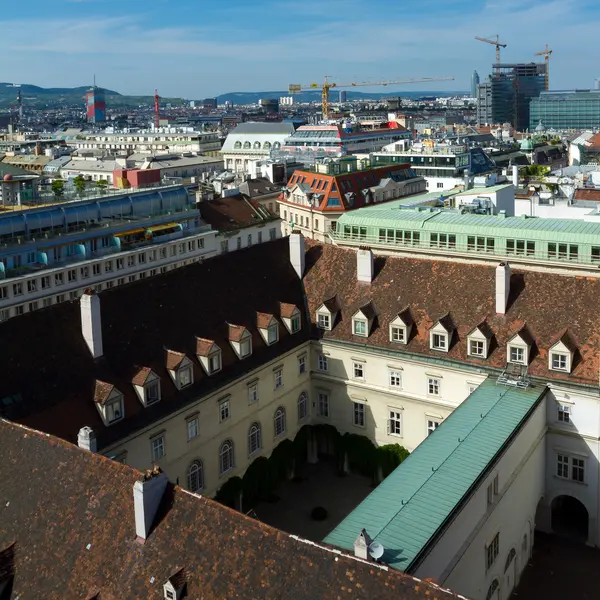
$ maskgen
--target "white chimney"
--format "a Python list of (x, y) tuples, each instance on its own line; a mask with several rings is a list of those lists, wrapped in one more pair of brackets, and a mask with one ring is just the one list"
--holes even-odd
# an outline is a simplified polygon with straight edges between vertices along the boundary
[(102, 332), (101, 319), (100, 300), (97, 294), (92, 290), (86, 289), (80, 299), (80, 305), (82, 332), (84, 338), (93, 358), (100, 358), (103, 354)]
[(92, 452), (97, 452), (97, 444), (96, 435), (92, 428), (88, 426), (84, 426), (79, 430), (78, 435), (77, 441), (79, 447)]
[(301, 232), (296, 231), (292, 231), (289, 237), (290, 262), (301, 280), (303, 276), (305, 268), (305, 242), (304, 237)]
[(372, 541), (365, 529), (362, 529), (361, 532), (357, 538), (354, 543), (354, 553), (356, 557), (361, 559), (368, 560), (369, 558), (368, 550), (370, 545)]
[(511, 270), (508, 262), (499, 264), (496, 269), (496, 314), (506, 314), (507, 307), (510, 290), (510, 282)]
[(370, 248), (361, 246), (357, 253), (357, 281), (365, 283), (371, 283), (374, 277), (374, 255)]
[(144, 475), (142, 479), (135, 482), (133, 489), (136, 535), (138, 539), (143, 542), (147, 539), (168, 482), (166, 475), (157, 466), (152, 470), (148, 470)]
[(515, 188), (518, 188), (519, 184), (519, 168), (517, 165), (513, 165), (512, 170), (512, 182)]

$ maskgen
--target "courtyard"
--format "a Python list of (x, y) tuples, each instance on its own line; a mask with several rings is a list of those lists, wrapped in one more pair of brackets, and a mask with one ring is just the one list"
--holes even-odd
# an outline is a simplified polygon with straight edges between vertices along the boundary
[[(333, 461), (306, 465), (297, 480), (282, 482), (275, 491), (279, 500), (274, 502), (261, 502), (254, 508), (254, 514), (259, 520), (279, 529), (312, 541), (319, 542), (361, 502), (373, 489), (371, 480), (363, 476), (352, 473), (342, 476), (338, 475)], [(311, 519), (311, 510), (317, 506), (321, 506), (327, 510), (327, 517), (321, 521)]]
[(570, 539), (536, 532), (533, 554), (521, 577), (519, 584), (511, 597), (512, 600), (536, 600), (542, 598), (546, 600), (590, 600), (598, 597), (598, 571), (600, 567), (600, 550), (586, 546)]

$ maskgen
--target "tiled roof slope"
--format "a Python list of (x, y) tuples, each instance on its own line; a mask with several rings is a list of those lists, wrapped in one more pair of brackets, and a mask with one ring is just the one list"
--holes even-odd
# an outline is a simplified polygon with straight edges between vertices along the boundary
[[(295, 304), (302, 312), (304, 304), (300, 282), (290, 263), (287, 239), (280, 239), (184, 267), (150, 278), (102, 292), (99, 296), (101, 305), (104, 357), (94, 361), (82, 336), (79, 302), (66, 302), (0, 323), (0, 362), (2, 369), (0, 380), (0, 414), (10, 419), (75, 442), (79, 428), (88, 425), (97, 432), (99, 449), (152, 422), (303, 343), (309, 336), (306, 318), (302, 316), (302, 329), (292, 336), (285, 327), (280, 327), (278, 342), (268, 347), (256, 326), (256, 311), (272, 314), (280, 321), (280, 302)], [(108, 427), (104, 426), (94, 403), (96, 379), (114, 386), (124, 395), (124, 420)], [(161, 401), (144, 409), (131, 383), (142, 368), (150, 369), (161, 378)], [(166, 349), (184, 353), (193, 363), (194, 384), (178, 392), (167, 370)], [(222, 351), (222, 371), (207, 377), (196, 356), (197, 337), (214, 341)], [(242, 361), (237, 358), (228, 340), (228, 322), (243, 326), (252, 334), (252, 355)], [(5, 406), (2, 399), (20, 392), (23, 401)]]
[[(530, 374), (552, 380), (564, 379), (598, 386), (600, 342), (600, 311), (597, 306), (600, 295), (600, 279), (560, 275), (542, 272), (512, 270), (511, 288), (506, 315), (497, 315), (495, 307), (495, 267), (463, 263), (393, 257), (375, 257), (375, 278), (371, 284), (358, 283), (356, 277), (356, 252), (331, 245), (321, 245), (307, 241), (306, 273), (304, 280), (311, 320), (315, 321), (316, 311), (326, 299), (337, 295), (342, 309), (331, 331), (320, 332), (323, 338), (353, 342), (458, 361), (476, 366), (506, 367), (506, 343), (525, 326), (536, 343), (531, 352)], [(577, 347), (572, 374), (562, 374), (548, 369), (548, 350), (567, 331)], [(448, 353), (429, 349), (429, 330), (440, 316), (449, 312), (456, 329)], [(466, 336), (484, 320), (493, 334), (488, 359), (477, 359), (467, 356)], [(369, 302), (373, 302), (379, 317), (367, 341), (352, 336), (351, 317), (359, 308)], [(388, 324), (407, 306), (415, 322), (409, 343), (405, 346), (390, 342)]]
[(196, 599), (333, 600), (340, 598), (391, 600), (447, 600), (458, 597), (438, 587), (397, 572), (366, 563), (297, 539), (203, 497), (195, 496), (169, 483), (153, 527), (144, 544), (136, 542), (132, 487), (141, 476), (140, 472), (52, 437), (0, 419), (0, 551), (14, 546), (13, 597), (54, 599), (63, 598), (108, 600), (163, 597), (162, 586), (169, 578), (183, 569), (187, 587), (185, 598)]
[[(277, 220), (278, 216), (272, 213), (266, 208), (262, 207), (259, 203), (253, 200), (249, 200), (240, 194), (200, 202), (198, 206), (203, 220), (219, 231), (237, 230), (237, 229)], [(265, 233), (265, 238), (269, 234)]]

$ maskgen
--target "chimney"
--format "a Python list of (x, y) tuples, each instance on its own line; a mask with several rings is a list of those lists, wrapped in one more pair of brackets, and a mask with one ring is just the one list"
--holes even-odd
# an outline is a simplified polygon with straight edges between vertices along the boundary
[(77, 442), (79, 447), (94, 453), (97, 452), (97, 444), (96, 435), (92, 428), (88, 426), (84, 426), (79, 430), (78, 435)]
[(166, 475), (161, 471), (159, 467), (155, 466), (154, 469), (146, 471), (142, 479), (135, 482), (133, 489), (136, 535), (138, 540), (143, 543), (147, 539), (168, 482)]
[(305, 269), (305, 242), (304, 237), (300, 231), (292, 231), (289, 237), (290, 260), (293, 267), (301, 280)]
[(91, 289), (86, 289), (80, 299), (80, 305), (82, 332), (84, 338), (93, 358), (100, 358), (103, 354), (102, 332), (101, 319), (100, 300), (97, 294)]
[(361, 246), (357, 253), (357, 281), (365, 283), (371, 283), (374, 276), (374, 258), (373, 253), (369, 247)]
[(361, 532), (357, 538), (354, 543), (354, 553), (356, 557), (365, 560), (369, 560), (369, 555), (368, 550), (370, 545), (372, 541), (365, 529), (362, 529)]
[(512, 182), (515, 188), (518, 188), (519, 182), (519, 168), (517, 165), (513, 165), (512, 168)]
[(507, 263), (500, 263), (496, 269), (496, 314), (506, 314), (506, 310), (510, 291), (510, 278), (511, 272), (509, 264)]

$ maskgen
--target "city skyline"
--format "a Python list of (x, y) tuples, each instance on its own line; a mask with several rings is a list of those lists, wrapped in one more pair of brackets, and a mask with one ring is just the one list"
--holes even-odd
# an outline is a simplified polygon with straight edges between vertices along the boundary
[(0, 80), (51, 87), (65, 87), (91, 84), (95, 73), (98, 85), (130, 95), (151, 95), (156, 87), (161, 95), (199, 98), (239, 91), (284, 90), (289, 83), (321, 82), (325, 73), (341, 81), (369, 81), (454, 75), (455, 81), (402, 86), (407, 90), (468, 90), (472, 71), (476, 69), (484, 81), (495, 58), (494, 49), (474, 40), (475, 35), (490, 37), (499, 32), (502, 42), (509, 44), (502, 54), (502, 62), (526, 62), (542, 60), (534, 55), (548, 43), (554, 52), (551, 59), (551, 89), (591, 88), (597, 75), (594, 57), (584, 51), (600, 21), (600, 8), (591, 2), (570, 0), (545, 2), (489, 1), (477, 7), (465, 0), (423, 0), (405, 16), (391, 0), (373, 0), (368, 6), (357, 0), (329, 0), (325, 5), (314, 0), (259, 0), (251, 4), (233, 0), (225, 8), (212, 2), (183, 0), (174, 5), (164, 0), (148, 2), (130, 1), (125, 10), (114, 0), (58, 0), (50, 5), (39, 0), (31, 0), (28, 19), (17, 4), (4, 7), (0, 23), (3, 33), (0, 43)]

